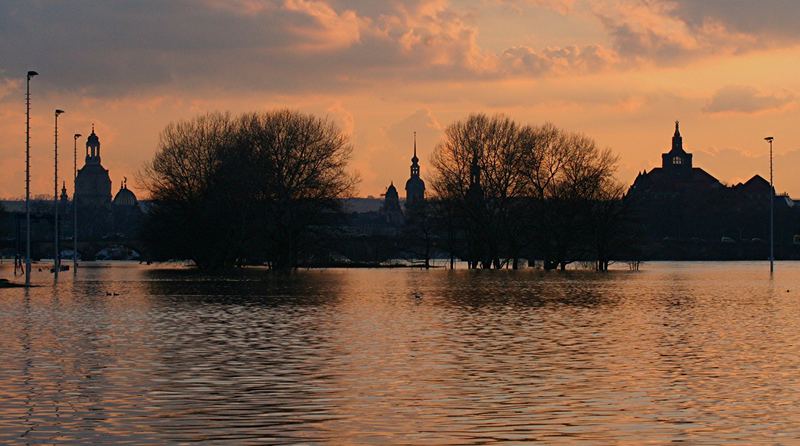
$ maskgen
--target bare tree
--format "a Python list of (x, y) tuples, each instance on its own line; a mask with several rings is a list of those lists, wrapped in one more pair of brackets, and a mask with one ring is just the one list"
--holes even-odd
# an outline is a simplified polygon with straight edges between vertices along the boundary
[[(512, 212), (514, 203), (525, 191), (523, 179), (520, 170), (519, 130), (517, 124), (505, 116), (497, 115), (491, 117), (481, 114), (472, 114), (466, 120), (453, 123), (445, 131), (445, 137), (434, 150), (432, 164), (436, 172), (432, 185), (435, 193), (441, 198), (456, 204), (458, 219), (468, 241), (467, 254), (471, 267), (498, 268), (502, 266), (501, 255), (515, 235), (510, 229), (510, 223), (515, 217)], [(475, 196), (478, 186), (481, 196)]]
[(592, 213), (597, 201), (609, 199), (607, 195), (614, 181), (617, 159), (609, 149), (600, 149), (592, 139), (580, 134), (564, 132), (549, 124), (539, 127), (526, 127), (523, 131), (524, 166), (522, 170), (526, 176), (531, 208), (529, 214), (534, 227), (533, 242), (543, 257), (546, 269), (558, 268), (563, 269), (574, 260), (587, 257), (587, 245), (591, 243), (592, 226)]
[[(432, 163), (437, 173), (431, 185), (438, 196), (454, 204), (463, 237), (464, 251), (471, 266), (499, 268), (509, 263), (517, 269), (520, 256), (525, 252), (543, 257), (547, 269), (564, 268), (572, 261), (594, 255), (603, 257), (602, 264), (607, 265), (607, 252), (601, 240), (608, 240), (613, 211), (601, 212), (600, 203), (617, 203), (621, 199), (613, 177), (618, 159), (609, 150), (599, 148), (593, 140), (583, 135), (563, 131), (550, 124), (539, 126), (520, 126), (506, 117), (475, 114), (446, 128), (444, 140), (436, 147)], [(599, 232), (601, 218), (605, 232)]]
[(277, 269), (295, 268), (298, 263), (298, 255), (303, 251), (310, 240), (307, 236), (311, 226), (323, 223), (325, 215), (339, 210), (340, 199), (350, 194), (358, 178), (346, 172), (352, 148), (347, 138), (332, 121), (287, 110), (268, 113), (253, 113), (242, 116), (239, 121), (240, 139), (239, 146), (250, 148), (261, 179), (252, 185), (258, 193), (255, 201), (263, 213), (265, 243), (271, 265)]
[(146, 238), (159, 257), (192, 258), (200, 268), (229, 267), (251, 259), (267, 259), (277, 270), (295, 267), (310, 228), (336, 209), (339, 199), (350, 192), (357, 179), (345, 171), (351, 149), (347, 137), (329, 120), (286, 110), (246, 114), (234, 119), (227, 115), (217, 113), (204, 115), (185, 122), (169, 124), (162, 133), (157, 153), (141, 174), (154, 203), (145, 226)]
[(154, 257), (167, 258), (190, 258), (201, 268), (214, 268), (232, 266), (239, 256), (245, 233), (238, 223), (244, 210), (235, 196), (234, 188), (221, 178), (226, 154), (233, 151), (234, 125), (229, 115), (214, 113), (200, 116), (188, 121), (169, 124), (161, 133), (158, 148), (154, 157), (144, 168), (141, 177), (153, 201), (153, 205), (144, 224), (144, 236)]

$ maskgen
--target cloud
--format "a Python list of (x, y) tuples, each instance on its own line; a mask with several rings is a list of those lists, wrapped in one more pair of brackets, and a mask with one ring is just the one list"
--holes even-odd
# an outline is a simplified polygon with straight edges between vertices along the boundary
[(570, 13), (574, 10), (577, 0), (488, 0), (489, 2), (493, 1), (500, 4), (509, 5), (517, 9), (521, 8), (523, 6), (543, 7), (557, 12), (564, 15)]
[(309, 50), (313, 51), (346, 48), (358, 42), (360, 38), (360, 27), (368, 25), (353, 10), (346, 10), (340, 13), (335, 10), (329, 5), (321, 1), (303, 0), (285, 0), (284, 7), (285, 11), (294, 12), (306, 16), (311, 25), (305, 24), (293, 25), (288, 28), (305, 43), (297, 47), (298, 50)]
[(597, 72), (609, 68), (618, 62), (618, 56), (615, 52), (599, 45), (588, 45), (583, 47), (571, 46), (556, 48), (548, 48), (544, 50), (538, 51), (529, 47), (516, 47), (508, 49), (501, 55), (505, 68), (513, 73), (521, 73), (531, 75), (553, 73), (588, 73)]
[[(230, 2), (176, 0), (169, 2), (146, 0), (132, 3), (118, 0), (43, 3), (18, 0), (0, 1), (0, 81), (32, 67), (43, 74), (36, 82), (49, 90), (77, 92), (94, 97), (116, 97), (147, 92), (212, 90), (219, 91), (338, 91), (372, 86), (391, 80), (460, 81), (495, 79), (518, 76), (546, 76), (567, 73), (582, 73), (614, 65), (617, 59), (613, 50), (597, 44), (535, 47), (523, 44), (504, 50), (488, 50), (479, 46), (479, 30), (472, 17), (474, 11), (460, 3), (443, 0), (384, 1), (302, 0), (237, 0)], [(535, 0), (536, 5), (566, 11), (574, 7), (570, 1)]]
[(4, 79), (0, 78), (0, 102), (13, 92), (18, 92), (22, 84), (22, 81), (18, 79)]
[(794, 102), (795, 97), (792, 93), (786, 91), (779, 94), (767, 94), (759, 92), (756, 88), (749, 86), (734, 85), (721, 88), (713, 95), (702, 110), (709, 113), (721, 113), (725, 112), (744, 113), (753, 113), (782, 108)]
[(747, 34), (757, 39), (761, 45), (772, 45), (784, 43), (796, 43), (800, 37), (800, 28), (796, 27), (800, 19), (800, 3), (794, 0), (761, 0), (756, 2), (747, 0), (672, 0), (675, 6), (674, 13), (693, 27), (701, 26), (703, 22), (710, 20), (720, 23), (728, 29), (734, 32)]
[(355, 131), (355, 119), (352, 113), (344, 107), (341, 101), (337, 101), (325, 110), (332, 116), (332, 120), (336, 123), (343, 133), (349, 136), (353, 135)]
[(733, 52), (753, 43), (748, 36), (728, 30), (725, 24), (710, 17), (705, 17), (698, 21), (691, 22), (680, 16), (678, 5), (668, 1), (626, 0), (607, 0), (592, 3), (592, 11), (598, 17), (611, 38), (615, 48), (619, 53), (633, 59), (660, 62), (671, 62), (681, 58), (708, 54)]

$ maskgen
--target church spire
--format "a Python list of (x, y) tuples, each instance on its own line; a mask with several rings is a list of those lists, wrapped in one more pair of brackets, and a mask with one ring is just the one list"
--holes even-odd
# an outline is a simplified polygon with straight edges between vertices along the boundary
[(413, 155), (411, 159), (410, 173), (410, 177), (406, 182), (405, 186), (406, 196), (406, 207), (413, 206), (424, 201), (424, 195), (425, 187), (424, 182), (420, 177), (420, 170), (419, 159), (417, 155), (417, 151), (416, 130), (413, 133)]
[(416, 132), (416, 130), (413, 134), (413, 156), (411, 159), (410, 173), (412, 178), (419, 177), (420, 172), (419, 161), (417, 155)]
[(68, 201), (68, 197), (66, 188), (66, 184), (64, 180), (62, 183), (62, 186), (60, 198), (63, 201)]
[(672, 138), (672, 147), (671, 152), (679, 152), (683, 153), (684, 151), (682, 141), (682, 137), (680, 133), (679, 125), (679, 121), (677, 119), (675, 122), (675, 130), (674, 134)]
[(685, 151), (683, 144), (683, 140), (680, 131), (680, 122), (676, 120), (675, 123), (675, 130), (672, 139), (671, 149), (666, 153), (662, 153), (662, 168), (667, 170), (676, 174), (691, 173), (693, 168), (692, 165), (692, 154)]

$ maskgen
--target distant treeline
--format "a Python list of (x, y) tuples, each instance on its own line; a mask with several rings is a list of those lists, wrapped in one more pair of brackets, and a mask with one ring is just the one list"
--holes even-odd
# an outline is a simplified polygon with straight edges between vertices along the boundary
[[(141, 174), (153, 201), (142, 233), (153, 257), (191, 259), (201, 268), (224, 268), (249, 263), (265, 263), (275, 269), (290, 269), (304, 264), (340, 239), (335, 227), (342, 222), (341, 198), (350, 196), (358, 179), (346, 171), (352, 148), (347, 136), (330, 120), (286, 110), (237, 116), (215, 113), (170, 125), (162, 132), (157, 153)], [(432, 156), (431, 193), (426, 201), (406, 209), (406, 223), (397, 236), (399, 245), (427, 263), (435, 251), (466, 260), (472, 268), (518, 267), (520, 259), (543, 259), (545, 269), (563, 268), (572, 261), (593, 261), (598, 270), (606, 270), (611, 260), (627, 256), (631, 243), (630, 216), (623, 198), (625, 187), (614, 179), (618, 158), (584, 135), (568, 132), (547, 124), (540, 126), (521, 125), (502, 115), (474, 114), (447, 127)]]

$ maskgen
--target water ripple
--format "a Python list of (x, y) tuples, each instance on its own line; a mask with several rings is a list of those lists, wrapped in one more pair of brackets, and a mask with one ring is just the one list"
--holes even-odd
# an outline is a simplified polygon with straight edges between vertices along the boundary
[(43, 286), (30, 290), (6, 289), (0, 295), (0, 443), (148, 444), (201, 442), (239, 444), (353, 443), (366, 444), (473, 444), (542, 442), (546, 444), (789, 443), (800, 437), (800, 424), (793, 410), (800, 403), (799, 298), (794, 288), (800, 277), (800, 264), (782, 263), (773, 281), (757, 263), (648, 264), (642, 273), (614, 272), (608, 274), (493, 271), (340, 270), (299, 272), (285, 277), (252, 270), (232, 277), (203, 276), (182, 270), (132, 266), (82, 269), (75, 282), (69, 273), (55, 286), (46, 275), (34, 278)]

